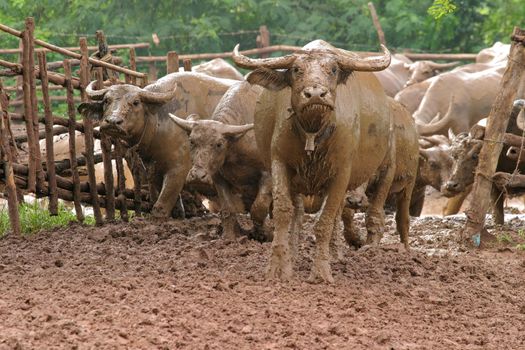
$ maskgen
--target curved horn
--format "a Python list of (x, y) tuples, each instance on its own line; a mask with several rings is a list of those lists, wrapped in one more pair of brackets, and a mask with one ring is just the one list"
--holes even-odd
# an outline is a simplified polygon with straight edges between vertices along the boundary
[(375, 56), (363, 58), (358, 57), (354, 53), (341, 49), (337, 49), (338, 54), (338, 58), (339, 64), (343, 70), (366, 71), (380, 71), (386, 69), (390, 65), (391, 59), (391, 55), (389, 51), (385, 46), (381, 44), (381, 47), (383, 54), (382, 56)]
[(186, 120), (178, 117), (171, 113), (169, 113), (170, 118), (181, 128), (189, 133), (191, 132), (193, 128), (198, 122), (190, 120)]
[(420, 136), (430, 136), (436, 134), (444, 134), (447, 130), (451, 130), (451, 126), (454, 114), (452, 113), (454, 102), (454, 95), (452, 95), (450, 99), (449, 105), (446, 113), (444, 117), (434, 122), (434, 120), (428, 124), (420, 124), (416, 123), (416, 130)]
[(253, 129), (254, 125), (253, 123), (249, 123), (251, 124), (239, 125), (229, 125), (223, 124), (220, 129), (221, 133), (226, 136), (232, 136), (240, 134), (243, 134), (252, 129)]
[(176, 95), (176, 89), (173, 90), (168, 92), (156, 92), (144, 90), (140, 91), (139, 94), (141, 101), (148, 103), (154, 103), (161, 104), (166, 103), (173, 99)]
[(237, 44), (234, 49), (232, 54), (232, 58), (235, 64), (239, 67), (252, 70), (258, 68), (282, 69), (286, 69), (291, 67), (296, 58), (296, 56), (292, 54), (280, 57), (257, 59), (250, 58), (239, 53), (239, 44)]
[(438, 63), (431, 61), (427, 61), (429, 65), (432, 69), (444, 69), (453, 67), (458, 65), (461, 63), (458, 61), (456, 61), (448, 63)]
[(94, 89), (96, 82), (97, 81), (93, 81), (86, 87), (85, 91), (88, 96), (91, 100), (102, 100), (108, 89), (104, 89), (96, 90)]

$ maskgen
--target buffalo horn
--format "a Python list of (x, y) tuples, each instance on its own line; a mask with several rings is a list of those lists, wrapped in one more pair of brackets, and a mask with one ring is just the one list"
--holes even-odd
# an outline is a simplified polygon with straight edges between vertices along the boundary
[(391, 55), (389, 51), (385, 46), (381, 44), (381, 48), (384, 54), (380, 56), (374, 56), (370, 57), (362, 58), (351, 52), (341, 49), (337, 49), (338, 57), (338, 61), (341, 69), (349, 71), (380, 71), (386, 69), (390, 65), (391, 59)]
[(178, 117), (171, 113), (169, 113), (169, 115), (174, 122), (180, 127), (186, 131), (189, 132), (191, 132), (193, 127), (198, 123), (198, 122), (191, 120), (186, 120)]
[(287, 69), (291, 67), (296, 58), (296, 56), (292, 54), (280, 57), (267, 58), (261, 59), (256, 59), (250, 58), (239, 53), (239, 44), (237, 44), (233, 51), (232, 58), (236, 65), (239, 67), (252, 70), (258, 68), (283, 69)]
[(144, 90), (143, 90), (138, 93), (142, 102), (149, 103), (154, 103), (161, 104), (166, 103), (172, 100), (176, 95), (176, 90), (174, 90), (167, 92), (156, 92)]
[(107, 89), (103, 89), (97, 90), (94, 89), (94, 85), (96, 84), (96, 81), (92, 81), (86, 88), (85, 91), (88, 96), (91, 100), (102, 100), (104, 96), (107, 91)]
[(220, 131), (223, 135), (228, 136), (233, 136), (238, 134), (242, 134), (254, 128), (254, 124), (252, 123), (248, 124), (242, 125), (231, 125), (223, 124)]
[(456, 66), (460, 64), (460, 62), (456, 61), (448, 63), (438, 63), (430, 61), (428, 61), (429, 66), (433, 69), (443, 69), (450, 68)]

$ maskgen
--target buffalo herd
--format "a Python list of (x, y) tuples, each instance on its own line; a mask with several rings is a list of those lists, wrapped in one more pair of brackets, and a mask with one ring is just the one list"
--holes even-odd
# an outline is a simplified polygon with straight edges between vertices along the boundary
[[(343, 235), (348, 244), (357, 249), (364, 245), (378, 245), (385, 229), (385, 205), (395, 211), (396, 228), (402, 243), (409, 250), (409, 217), (421, 215), (427, 185), (451, 197), (444, 214), (457, 213), (474, 180), (479, 152), (484, 141), (484, 128), (477, 123), (488, 116), (506, 66), (510, 45), (497, 44), (480, 52), (475, 63), (461, 65), (457, 62), (443, 64), (430, 61), (413, 62), (401, 54), (392, 54), (382, 45), (382, 53), (366, 58), (317, 39), (292, 54), (279, 57), (251, 58), (240, 54), (238, 45), (232, 52), (234, 64), (248, 72), (245, 76), (224, 60), (216, 60), (203, 64), (193, 72), (172, 73), (143, 88), (120, 83), (96, 90), (92, 82), (85, 90), (91, 101), (83, 103), (78, 108), (83, 115), (100, 121), (100, 131), (120, 139), (128, 146), (136, 149), (144, 164), (154, 169), (149, 180), (157, 192), (152, 211), (153, 218), (173, 217), (181, 189), (186, 186), (206, 197), (220, 215), (224, 239), (234, 239), (241, 234), (238, 214), (249, 213), (253, 223), (251, 237), (272, 242), (267, 272), (267, 278), (285, 280), (292, 278), (304, 213), (319, 213), (313, 231), (316, 246), (309, 280), (332, 282), (331, 261), (337, 254), (336, 244), (339, 222), (343, 222)], [(494, 182), (495, 222), (503, 223), (503, 198), (499, 193), (520, 194), (524, 187), (523, 175), (509, 176), (517, 166), (523, 172), (525, 164), (520, 145), (507, 145), (501, 155)], [(517, 100), (506, 133), (522, 136), (524, 100)], [(367, 236), (362, 239), (353, 221), (357, 210), (365, 210)], [(265, 222), (272, 217), (273, 229)]]

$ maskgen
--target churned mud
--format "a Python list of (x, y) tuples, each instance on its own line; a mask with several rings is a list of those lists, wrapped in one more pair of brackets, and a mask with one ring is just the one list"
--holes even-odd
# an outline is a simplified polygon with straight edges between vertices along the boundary
[[(520, 248), (525, 221), (517, 218), (502, 227), (493, 228), (498, 237), (489, 248), (475, 249), (457, 239), (464, 222), (462, 217), (445, 218), (429, 217), (412, 221), (410, 254), (401, 248), (393, 231), (393, 221), (390, 216), (387, 221), (388, 231), (379, 247), (355, 251), (347, 249), (340, 239), (341, 259), (332, 264), (335, 281), (332, 285), (306, 283), (314, 251), (315, 239), (311, 236), (312, 216), (306, 222), (294, 280), (289, 283), (264, 281), (264, 273), (271, 245), (241, 238), (234, 242), (224, 242), (219, 235), (219, 219), (212, 215), (184, 221), (152, 222), (143, 219), (96, 228), (76, 225), (23, 238), (10, 236), (0, 240), (0, 349), (438, 349), (525, 349), (525, 255)], [(358, 215), (357, 221), (362, 228), (363, 216)]]

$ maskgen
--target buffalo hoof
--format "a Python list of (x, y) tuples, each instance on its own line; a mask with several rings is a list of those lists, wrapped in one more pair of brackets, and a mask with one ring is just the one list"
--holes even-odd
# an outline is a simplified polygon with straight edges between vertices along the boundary
[(323, 282), (328, 283), (333, 283), (334, 281), (331, 269), (329, 260), (315, 260), (313, 264), (311, 272), (307, 282), (314, 283), (319, 283)]
[(165, 208), (159, 205), (154, 205), (152, 209), (151, 214), (154, 218), (159, 219), (164, 219), (169, 217), (169, 211), (165, 210)]
[(363, 242), (359, 236), (358, 232), (344, 230), (344, 236), (345, 240), (350, 247), (355, 247), (353, 248), (358, 249), (363, 246)]
[(283, 246), (274, 246), (266, 274), (266, 279), (272, 280), (289, 281), (293, 276), (293, 271), (289, 251)]
[(382, 238), (382, 234), (380, 233), (369, 233), (366, 240), (366, 245), (370, 245), (375, 246), (379, 245), (380, 242)]

